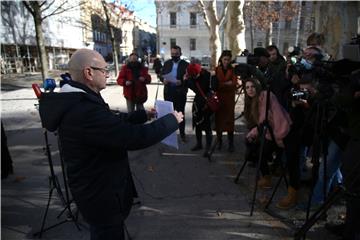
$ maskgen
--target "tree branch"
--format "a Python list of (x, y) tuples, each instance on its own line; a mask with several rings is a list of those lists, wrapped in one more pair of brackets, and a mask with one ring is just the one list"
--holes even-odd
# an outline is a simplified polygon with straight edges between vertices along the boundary
[(199, 0), (198, 3), (199, 1), (199, 5), (202, 10), (204, 21), (205, 25), (209, 28), (207, 29), (210, 29), (210, 24), (209, 19), (206, 12), (206, 8), (204, 4), (203, 0)]
[[(50, 8), (53, 4), (54, 4), (55, 0), (51, 0), (53, 1), (49, 3), (45, 8), (41, 10), (43, 12)], [(40, 9), (43, 5), (44, 7), (44, 4), (47, 2), (45, 1), (40, 5)]]
[(224, 8), (221, 16), (218, 21), (219, 23), (219, 28), (224, 22), (226, 14), (227, 16), (228, 6), (228, 1), (224, 2)]
[(29, 11), (31, 15), (35, 17), (35, 12), (34, 11), (29, 4), (28, 1), (22, 1), (22, 2), (27, 10)]
[(81, 4), (71, 6), (66, 8), (61, 8), (69, 1), (64, 1), (61, 5), (56, 8), (53, 12), (43, 17), (42, 16), (42, 20), (46, 19), (46, 18), (51, 16), (60, 14), (69, 10), (80, 6), (86, 2), (79, 3)]

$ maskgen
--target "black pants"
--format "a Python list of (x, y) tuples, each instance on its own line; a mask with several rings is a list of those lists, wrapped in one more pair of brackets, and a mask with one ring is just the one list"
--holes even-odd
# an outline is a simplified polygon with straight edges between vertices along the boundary
[(285, 137), (284, 141), (285, 149), (284, 149), (286, 157), (286, 166), (288, 171), (289, 179), (289, 186), (290, 186), (295, 189), (298, 190), (300, 186), (300, 168), (299, 164), (300, 158), (300, 150), (301, 142), (299, 136), (299, 131), (296, 129), (291, 129), (287, 136)]
[(344, 184), (347, 191), (349, 195), (346, 199), (346, 212), (345, 229), (344, 238), (347, 240), (360, 240), (360, 182), (360, 158), (359, 160), (360, 152), (360, 139), (351, 139), (347, 145), (342, 157), (343, 167)]
[(179, 127), (180, 135), (183, 136), (185, 135), (185, 106), (187, 98), (187, 92), (179, 91), (175, 88), (177, 87), (171, 87), (165, 86), (164, 91), (164, 98), (166, 101), (170, 101), (173, 102), (174, 108), (176, 111), (181, 112), (182, 112), (184, 116), (184, 120), (179, 124)]
[(200, 145), (202, 145), (202, 131), (204, 130), (206, 135), (206, 149), (209, 150), (211, 146), (212, 140), (212, 131), (210, 127), (210, 125), (208, 129), (203, 129), (203, 128), (196, 126), (195, 129), (197, 143)]
[[(272, 155), (276, 147), (276, 144), (272, 141), (265, 139), (263, 150), (263, 155), (260, 164), (260, 170), (263, 176), (268, 175), (270, 175), (270, 172), (268, 163), (271, 161), (272, 161)], [(259, 145), (259, 151), (261, 150)], [(260, 152), (259, 153), (260, 155)]]

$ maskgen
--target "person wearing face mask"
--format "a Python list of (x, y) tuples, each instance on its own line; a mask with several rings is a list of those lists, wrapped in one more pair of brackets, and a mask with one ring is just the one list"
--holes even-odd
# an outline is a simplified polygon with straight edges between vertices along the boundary
[(195, 95), (192, 109), (193, 127), (195, 128), (196, 138), (196, 145), (190, 150), (195, 151), (203, 149), (202, 140), (202, 131), (205, 131), (206, 135), (206, 142), (205, 151), (203, 155), (204, 157), (208, 157), (212, 141), (212, 136), (211, 123), (210, 118), (212, 114), (211, 110), (207, 107), (206, 100), (203, 95), (208, 96), (211, 90), (210, 86), (211, 76), (210, 72), (204, 69), (201, 69), (201, 65), (197, 63), (191, 63), (187, 68), (187, 73), (185, 76), (185, 83), (190, 89), (194, 91)]
[[(189, 63), (184, 60), (180, 59), (181, 53), (181, 48), (175, 45), (171, 47), (171, 59), (165, 61), (161, 72), (161, 76), (160, 80), (164, 83), (164, 100), (173, 102), (174, 108), (177, 111), (182, 112), (185, 116), (185, 107), (188, 89), (184, 81), (184, 76)], [(179, 125), (180, 136), (182, 141), (186, 143), (185, 126), (185, 117), (183, 121)], [(170, 74), (177, 82), (170, 81), (162, 76), (166, 74)]]
[(149, 84), (151, 81), (151, 77), (148, 73), (148, 68), (144, 67), (138, 60), (138, 57), (136, 53), (132, 53), (129, 58), (129, 62), (125, 65), (123, 65), (121, 70), (117, 79), (117, 83), (121, 86), (123, 86), (123, 94), (126, 99), (127, 105), (127, 109), (129, 113), (136, 110), (140, 110), (144, 109), (143, 103), (147, 101), (147, 89), (146, 84)]

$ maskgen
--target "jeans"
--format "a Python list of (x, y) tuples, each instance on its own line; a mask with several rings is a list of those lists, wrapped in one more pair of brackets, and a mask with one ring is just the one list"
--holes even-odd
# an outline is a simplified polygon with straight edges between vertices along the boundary
[[(327, 166), (327, 171), (326, 173), (327, 179), (326, 194), (328, 194), (332, 185), (335, 180), (335, 183), (342, 183), (342, 175), (340, 171), (341, 159), (342, 155), (342, 151), (334, 141), (330, 141), (328, 148), (328, 155), (326, 160)], [(324, 171), (324, 161), (322, 161), (319, 167), (319, 174), (318, 179), (313, 191), (312, 204), (321, 204), (324, 200), (324, 177), (323, 179)]]

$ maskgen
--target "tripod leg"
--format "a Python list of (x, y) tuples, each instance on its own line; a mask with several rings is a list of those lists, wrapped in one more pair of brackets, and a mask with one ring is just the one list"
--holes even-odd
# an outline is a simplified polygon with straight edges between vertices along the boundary
[(52, 192), (53, 194), (54, 187), (52, 187), (49, 192), (49, 195), (47, 204), (43, 218), (41, 228), (39, 232), (32, 234), (35, 236), (39, 235), (39, 238), (41, 238), (44, 231), (45, 222), (47, 217), (48, 212), (50, 203), (52, 196)]
[(278, 180), (276, 184), (274, 189), (270, 198), (265, 206), (265, 209), (267, 209), (271, 203), (273, 198), (274, 197), (277, 190), (280, 184), (282, 179), (284, 178), (285, 180), (284, 175), (281, 175), (281, 176)]
[(267, 131), (267, 128), (265, 124), (264, 123), (260, 141), (260, 147), (259, 151), (260, 151), (256, 169), (255, 184), (253, 192), (252, 203), (251, 207), (250, 216), (254, 215), (253, 214), (256, 197), (257, 190), (258, 186), (258, 181), (260, 173), (260, 167), (263, 157), (264, 153), (265, 139), (265, 135)]
[(246, 165), (248, 160), (246, 158), (243, 164), (236, 177), (234, 181), (236, 184), (238, 183), (240, 176)]

